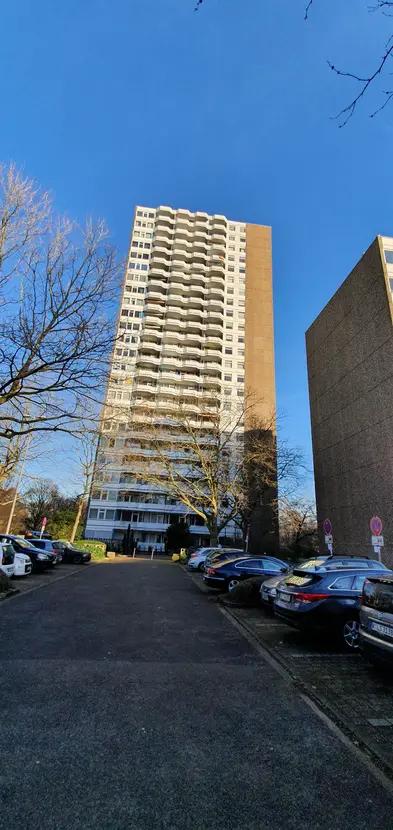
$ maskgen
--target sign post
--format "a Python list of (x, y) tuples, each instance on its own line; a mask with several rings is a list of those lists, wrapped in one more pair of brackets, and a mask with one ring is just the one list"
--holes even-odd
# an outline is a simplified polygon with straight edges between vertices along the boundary
[(326, 518), (323, 523), (323, 527), (325, 538), (325, 543), (331, 555), (333, 552), (333, 536), (332, 531), (333, 529), (331, 520), (328, 518)]
[(47, 523), (47, 517), (43, 517), (42, 522), (40, 534), (40, 539), (41, 539)]
[(379, 561), (381, 561), (381, 549), (384, 545), (384, 539), (382, 534), (383, 526), (383, 522), (379, 516), (373, 516), (370, 520), (369, 524), (371, 533), (371, 543), (373, 547), (375, 553), (378, 557)]

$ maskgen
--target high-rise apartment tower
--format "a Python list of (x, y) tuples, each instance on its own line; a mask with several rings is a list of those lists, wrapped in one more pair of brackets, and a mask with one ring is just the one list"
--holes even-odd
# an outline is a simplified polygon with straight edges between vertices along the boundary
[[(138, 206), (135, 211), (128, 260), (123, 285), (117, 335), (103, 416), (101, 444), (109, 461), (102, 472), (97, 467), (92, 487), (85, 535), (91, 538), (121, 539), (128, 530), (141, 549), (163, 549), (165, 530), (173, 516), (184, 516), (186, 508), (152, 486), (137, 481), (126, 459), (127, 447), (136, 453), (141, 446), (140, 429), (147, 407), (161, 415), (175, 410), (181, 404), (183, 411), (198, 414), (202, 398), (205, 412), (241, 405), (248, 396), (253, 397), (257, 417), (271, 419), (275, 406), (271, 243), (271, 228), (230, 220), (224, 216), (160, 207), (156, 209)], [(270, 516), (256, 514), (251, 530), (250, 549), (273, 549), (278, 541), (276, 520), (272, 509)], [(208, 530), (197, 516), (187, 518), (197, 544), (208, 540)], [(236, 527), (231, 524), (222, 535), (237, 539)], [(114, 405), (125, 417), (107, 417)], [(139, 432), (132, 427), (139, 422)]]

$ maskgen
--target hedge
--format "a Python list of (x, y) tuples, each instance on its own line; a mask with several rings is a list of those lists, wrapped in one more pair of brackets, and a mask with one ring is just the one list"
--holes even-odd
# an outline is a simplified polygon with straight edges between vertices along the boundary
[(98, 541), (92, 540), (77, 540), (76, 547), (90, 551), (93, 560), (99, 560), (105, 558), (106, 550), (106, 543)]

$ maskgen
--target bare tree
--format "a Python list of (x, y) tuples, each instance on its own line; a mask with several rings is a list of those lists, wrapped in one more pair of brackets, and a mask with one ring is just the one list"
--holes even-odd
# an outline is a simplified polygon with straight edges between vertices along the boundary
[(88, 221), (83, 228), (68, 219), (56, 217), (47, 194), (40, 192), (32, 182), (24, 178), (11, 166), (0, 170), (0, 300), (2, 307), (0, 326), (0, 481), (6, 479), (19, 457), (17, 449), (25, 436), (32, 432), (41, 434), (58, 432), (83, 433), (89, 420), (96, 417), (97, 407), (104, 388), (113, 337), (112, 311), (111, 302), (119, 274), (119, 267), (104, 223)]
[[(141, 428), (139, 439), (131, 438), (125, 440), (129, 445), (120, 459), (121, 467), (138, 483), (152, 485), (159, 492), (165, 493), (186, 507), (189, 512), (198, 515), (209, 529), (211, 544), (216, 544), (220, 533), (229, 523), (238, 518), (239, 512), (245, 510), (246, 498), (245, 492), (255, 479), (257, 469), (262, 479), (259, 489), (259, 501), (263, 490), (266, 504), (276, 498), (277, 481), (275, 440), (274, 435), (274, 414), (265, 423), (252, 418), (252, 405), (248, 402), (234, 412), (223, 409), (213, 412), (201, 400), (199, 415), (191, 415), (180, 405), (177, 413), (168, 417), (152, 416), (147, 410), (144, 424)], [(98, 457), (109, 462), (114, 453), (109, 450), (111, 439), (104, 436), (101, 440)], [(258, 507), (247, 501), (248, 517)]]
[(299, 498), (286, 499), (281, 500), (280, 511), (280, 541), (283, 546), (294, 553), (307, 552), (315, 552), (318, 548), (318, 530), (315, 506), (314, 502)]
[(39, 530), (44, 517), (49, 518), (58, 508), (62, 497), (56, 483), (46, 479), (41, 479), (26, 489), (22, 495), (23, 503), (27, 511), (27, 528), (31, 530)]
[[(355, 82), (357, 91), (347, 104), (335, 116), (339, 123), (339, 127), (345, 126), (354, 114), (360, 102), (372, 89), (378, 85), (378, 81), (389, 78), (386, 88), (377, 88), (377, 93), (383, 99), (371, 110), (370, 117), (372, 118), (382, 111), (391, 101), (393, 97), (393, 87), (390, 81), (391, 72), (390, 68), (393, 55), (393, 26), (387, 21), (385, 41), (381, 46), (381, 50), (372, 67), (367, 71), (350, 71), (340, 68), (328, 59), (328, 66), (338, 76), (349, 79)], [(393, 17), (393, 0), (375, 0), (371, 3), (366, 0), (361, 0), (362, 5), (367, 9), (370, 14), (381, 14), (388, 20)], [(313, 7), (317, 5), (318, 0), (309, 0), (303, 5), (305, 21), (309, 19)], [(197, 0), (193, 11), (198, 11), (206, 0)], [(305, 0), (300, 0), (303, 4)]]
[(86, 511), (94, 470), (97, 474), (104, 464), (100, 465), (96, 457), (98, 434), (93, 431), (87, 433), (81, 440), (78, 459), (79, 467), (79, 478), (82, 484), (82, 489), (77, 498), (77, 509), (73, 526), (70, 537), (70, 543), (74, 542), (80, 523)]

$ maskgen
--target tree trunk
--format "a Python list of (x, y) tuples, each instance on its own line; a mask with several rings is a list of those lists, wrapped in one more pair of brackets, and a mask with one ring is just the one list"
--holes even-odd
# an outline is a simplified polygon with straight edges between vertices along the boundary
[(213, 547), (218, 545), (218, 534), (217, 521), (214, 519), (208, 523), (208, 527), (210, 535), (210, 546)]
[(82, 498), (79, 500), (77, 512), (74, 523), (70, 538), (70, 542), (73, 543), (76, 535), (81, 518), (84, 504), (84, 499)]

